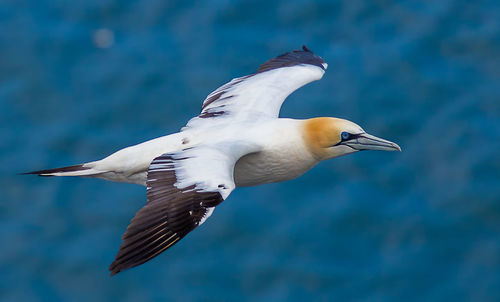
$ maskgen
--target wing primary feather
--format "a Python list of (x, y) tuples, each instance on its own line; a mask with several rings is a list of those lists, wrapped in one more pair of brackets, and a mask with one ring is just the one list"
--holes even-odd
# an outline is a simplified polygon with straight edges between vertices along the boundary
[(194, 184), (179, 190), (174, 184), (178, 181), (174, 169), (164, 170), (165, 165), (176, 167), (175, 163), (179, 164), (189, 157), (177, 157), (170, 155), (165, 155), (157, 158), (151, 163), (147, 182), (147, 203), (133, 218), (123, 237), (123, 241), (114, 261), (109, 268), (112, 275), (124, 270), (141, 264), (153, 258), (176, 243), (185, 236), (207, 218), (207, 213), (212, 213), (210, 209), (219, 204), (223, 199), (218, 190), (221, 188), (214, 188), (215, 192), (199, 191)]
[(295, 51), (285, 53), (267, 61), (259, 67), (257, 73), (260, 73), (275, 69), (284, 67), (288, 67), (303, 64), (307, 64), (319, 67), (325, 71), (325, 61), (320, 57), (314, 54), (310, 49), (303, 45), (302, 50), (293, 50)]
[[(236, 148), (230, 148), (221, 152), (219, 145), (198, 146), (184, 149), (178, 152), (165, 154), (154, 159), (149, 166), (146, 183), (147, 189), (147, 204), (136, 213), (122, 237), (122, 243), (113, 263), (109, 267), (111, 275), (147, 262), (172, 246), (205, 221), (212, 213), (215, 207), (221, 203), (231, 192), (235, 186), (232, 173), (236, 161), (245, 154), (256, 151), (257, 146), (245, 144)], [(234, 152), (228, 154), (223, 152)]]
[(255, 73), (234, 79), (218, 88), (207, 96), (203, 102), (201, 112), (198, 116), (191, 119), (181, 131), (193, 128), (211, 127), (218, 123), (225, 124), (243, 121), (254, 121), (264, 118), (277, 118), (282, 104), (289, 95), (301, 87), (313, 81), (321, 79), (328, 65), (323, 59), (315, 54), (304, 45), (301, 50), (295, 50), (283, 54), (269, 60), (262, 64)]

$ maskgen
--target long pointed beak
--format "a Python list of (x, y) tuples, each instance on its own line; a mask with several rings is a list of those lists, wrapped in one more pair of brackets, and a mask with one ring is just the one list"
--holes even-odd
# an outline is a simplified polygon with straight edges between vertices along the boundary
[(382, 139), (366, 133), (358, 135), (356, 139), (350, 140), (344, 143), (348, 146), (357, 150), (372, 150), (393, 151), (401, 151), (400, 146), (390, 141)]

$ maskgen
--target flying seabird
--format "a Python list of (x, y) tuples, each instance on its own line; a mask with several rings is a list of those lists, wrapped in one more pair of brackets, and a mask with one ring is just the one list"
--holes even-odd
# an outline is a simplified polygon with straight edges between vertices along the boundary
[(114, 261), (109, 268), (111, 275), (147, 262), (172, 246), (198, 226), (204, 223), (218, 205), (237, 187), (251, 186), (289, 180), (300, 176), (321, 161), (364, 150), (402, 151), (397, 144), (368, 134), (358, 125), (347, 120), (329, 117), (321, 117), (301, 120), (278, 117), (281, 105), (289, 94), (308, 83), (321, 79), (327, 67), (324, 60), (303, 45), (302, 50), (295, 50), (266, 61), (255, 73), (234, 79), (208, 95), (203, 103), (201, 113), (192, 119), (178, 132), (119, 150), (103, 159), (78, 165), (26, 173), (44, 176), (75, 176), (94, 177), (112, 181), (140, 184), (146, 186), (147, 204), (138, 211), (123, 235), (123, 241)]

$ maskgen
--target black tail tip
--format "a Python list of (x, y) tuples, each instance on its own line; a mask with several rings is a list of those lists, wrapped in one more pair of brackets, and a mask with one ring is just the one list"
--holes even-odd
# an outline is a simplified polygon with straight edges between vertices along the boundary
[(91, 169), (82, 165), (84, 164), (78, 164), (80, 165), (76, 165), (63, 167), (51, 169), (43, 170), (28, 172), (18, 174), (21, 175), (37, 175), (47, 177), (53, 175), (47, 175), (50, 174), (57, 173), (72, 172), (86, 170)]
[(44, 171), (33, 171), (31, 172), (17, 173), (17, 175), (37, 175), (43, 177), (50, 177), (54, 175), (45, 175), (42, 173), (40, 173)]

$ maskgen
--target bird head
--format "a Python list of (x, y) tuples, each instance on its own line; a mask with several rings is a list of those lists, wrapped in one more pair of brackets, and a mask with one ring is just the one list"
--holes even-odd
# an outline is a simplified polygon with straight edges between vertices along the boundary
[(366, 133), (359, 125), (347, 120), (336, 118), (322, 117), (305, 120), (304, 132), (305, 140), (310, 150), (318, 160), (324, 160), (364, 150), (401, 151), (401, 149), (397, 144), (374, 136)]

